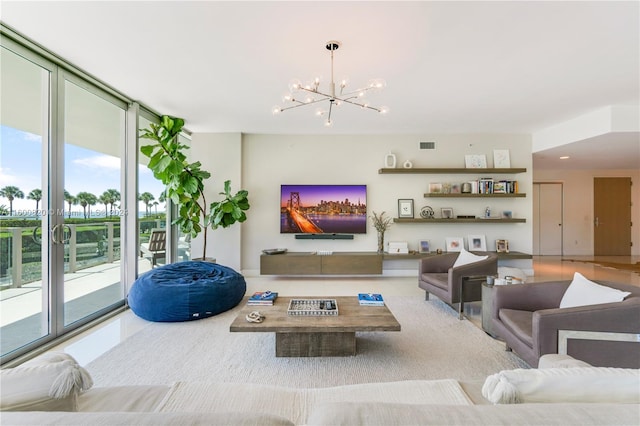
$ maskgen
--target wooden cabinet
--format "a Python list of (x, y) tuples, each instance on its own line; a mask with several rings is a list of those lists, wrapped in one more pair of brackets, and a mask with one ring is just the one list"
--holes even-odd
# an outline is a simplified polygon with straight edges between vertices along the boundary
[(330, 255), (319, 255), (314, 252), (287, 252), (282, 254), (270, 255), (261, 254), (260, 263), (260, 275), (377, 275), (382, 274), (382, 255), (374, 252), (335, 252)]

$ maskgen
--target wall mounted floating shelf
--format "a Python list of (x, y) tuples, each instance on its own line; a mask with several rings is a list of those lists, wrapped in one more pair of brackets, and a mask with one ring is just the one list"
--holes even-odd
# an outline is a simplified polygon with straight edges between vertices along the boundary
[(512, 174), (523, 173), (528, 170), (525, 168), (383, 168), (378, 170), (378, 174), (474, 174), (478, 175), (495, 174)]

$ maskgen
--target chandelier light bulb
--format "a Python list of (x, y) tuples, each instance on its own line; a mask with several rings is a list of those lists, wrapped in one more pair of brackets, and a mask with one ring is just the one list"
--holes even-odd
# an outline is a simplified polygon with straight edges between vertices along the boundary
[(332, 127), (333, 122), (329, 119), (327, 119), (324, 124), (326, 128), (327, 127)]
[(385, 106), (381, 106), (383, 107), (380, 107), (380, 114), (387, 114), (389, 111), (389, 107)]
[(343, 78), (340, 83), (340, 88), (344, 88), (346, 87), (348, 83), (348, 79), (347, 78)]
[(273, 115), (277, 115), (278, 114), (283, 111), (282, 110), (281, 107), (276, 105), (272, 107), (272, 111)]
[(378, 78), (376, 79), (371, 79), (368, 84), (369, 88), (374, 89), (382, 89), (387, 86), (386, 85), (386, 81), (383, 79)]
[(286, 103), (287, 102), (295, 101), (294, 100), (294, 98), (292, 94), (287, 94), (283, 96), (282, 101)]
[(293, 92), (299, 90), (301, 87), (301, 83), (299, 79), (292, 79), (289, 84), (289, 90)]
[(317, 110), (316, 108), (315, 115), (317, 116), (321, 116), (325, 114), (325, 111), (323, 109), (319, 108)]

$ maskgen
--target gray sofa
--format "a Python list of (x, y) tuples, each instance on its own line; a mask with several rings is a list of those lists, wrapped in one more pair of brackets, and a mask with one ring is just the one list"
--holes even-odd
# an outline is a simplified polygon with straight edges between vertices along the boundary
[[(558, 330), (571, 330), (625, 333), (640, 333), (640, 287), (613, 282), (599, 281), (601, 285), (632, 293), (621, 302), (607, 303), (567, 308), (558, 308), (571, 280), (499, 286), (493, 288), (493, 307), (491, 318), (494, 333), (506, 342), (507, 347), (513, 350), (532, 367), (537, 367), (541, 355), (558, 353)], [(640, 368), (640, 344), (631, 342), (576, 340), (570, 342), (568, 349), (569, 354), (594, 366), (607, 367)]]

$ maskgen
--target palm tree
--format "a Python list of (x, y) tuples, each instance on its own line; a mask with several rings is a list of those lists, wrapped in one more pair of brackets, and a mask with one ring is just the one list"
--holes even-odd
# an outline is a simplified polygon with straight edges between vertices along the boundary
[(109, 195), (106, 191), (99, 197), (98, 196), (98, 201), (103, 204), (104, 204), (105, 208), (105, 217), (107, 217), (108, 207), (109, 203), (110, 205), (110, 200)]
[[(85, 192), (81, 192), (77, 194), (76, 198), (79, 204), (83, 207), (84, 217), (86, 219), (88, 218), (87, 211), (87, 206), (95, 205), (97, 202), (97, 197), (91, 193)], [(89, 208), (89, 217), (90, 215), (90, 206)]]
[(140, 194), (139, 199), (141, 201), (145, 204), (146, 208), (146, 212), (145, 215), (148, 216), (150, 212), (150, 206), (151, 202), (155, 200), (155, 198), (152, 193), (147, 192), (143, 192), (145, 193)]
[(42, 198), (42, 193), (41, 189), (34, 189), (27, 195), (27, 199), (34, 200), (36, 201), (36, 213), (38, 210), (39, 206), (39, 202)]
[(110, 197), (110, 203), (109, 203), (111, 207), (110, 211), (110, 215), (111, 217), (114, 207), (115, 203), (121, 200), (121, 195), (119, 191), (115, 189), (109, 189), (105, 192), (108, 193)]
[(13, 212), (12, 205), (14, 198), (24, 199), (24, 193), (18, 188), (14, 186), (6, 186), (0, 190), (0, 197), (4, 197), (8, 199), (9, 203), (9, 216), (12, 216), (12, 210)]
[(157, 215), (157, 207), (159, 203), (158, 201), (155, 201), (151, 204), (154, 206), (155, 210), (155, 214)]
[(77, 198), (72, 195), (66, 190), (64, 190), (64, 200), (68, 203), (69, 207), (68, 215), (69, 219), (71, 217), (71, 213), (72, 205), (76, 205), (79, 203), (78, 202)]

